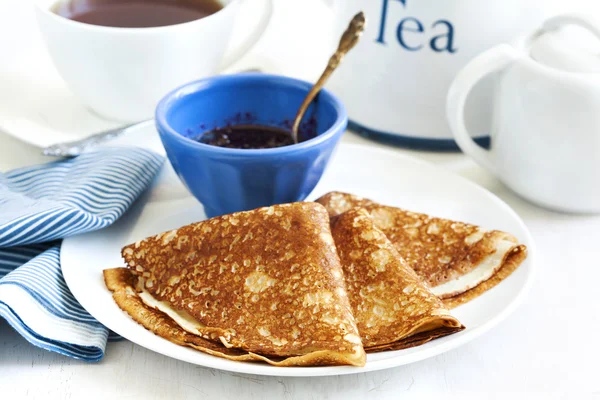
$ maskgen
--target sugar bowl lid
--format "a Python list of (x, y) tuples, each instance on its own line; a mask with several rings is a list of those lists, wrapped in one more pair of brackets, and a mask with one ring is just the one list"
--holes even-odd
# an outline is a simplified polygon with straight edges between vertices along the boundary
[(547, 66), (564, 71), (576, 73), (600, 73), (600, 22), (596, 22), (587, 17), (579, 15), (562, 15), (550, 19), (545, 22), (542, 28), (531, 37), (529, 47), (530, 56), (538, 62)]

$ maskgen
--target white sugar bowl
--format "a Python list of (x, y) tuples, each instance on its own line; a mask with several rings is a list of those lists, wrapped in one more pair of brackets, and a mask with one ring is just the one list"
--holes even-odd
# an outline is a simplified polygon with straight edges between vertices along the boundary
[[(499, 45), (481, 54), (460, 71), (450, 88), (447, 99), (447, 117), (455, 138), (461, 149), (522, 197), (545, 207), (561, 211), (583, 213), (600, 213), (600, 24), (585, 16), (575, 15), (564, 15), (548, 19), (540, 29), (510, 45), (506, 44)], [(496, 74), (490, 149), (486, 150), (476, 145), (467, 132), (464, 115), (467, 96), (476, 83), (492, 73)]]

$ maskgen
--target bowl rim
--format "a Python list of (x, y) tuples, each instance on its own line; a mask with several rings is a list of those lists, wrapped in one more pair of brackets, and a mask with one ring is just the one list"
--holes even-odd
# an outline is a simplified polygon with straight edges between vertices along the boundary
[(324, 132), (311, 139), (297, 144), (267, 149), (239, 149), (225, 148), (201, 143), (184, 136), (176, 131), (167, 121), (167, 113), (175, 104), (188, 95), (219, 86), (224, 83), (249, 82), (263, 82), (270, 85), (291, 88), (298, 88), (308, 91), (313, 83), (298, 79), (279, 75), (250, 72), (227, 75), (222, 75), (205, 78), (187, 83), (171, 91), (161, 99), (156, 108), (155, 119), (159, 135), (166, 135), (195, 149), (201, 151), (231, 155), (246, 156), (275, 155), (298, 151), (318, 146), (330, 140), (345, 130), (348, 120), (346, 109), (341, 100), (327, 89), (323, 88), (319, 95), (322, 100), (331, 104), (337, 115), (332, 125)]

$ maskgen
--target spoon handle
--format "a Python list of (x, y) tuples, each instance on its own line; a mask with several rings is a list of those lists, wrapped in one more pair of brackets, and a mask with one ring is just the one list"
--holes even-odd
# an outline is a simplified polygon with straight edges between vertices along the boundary
[(309, 106), (330, 76), (340, 64), (344, 57), (357, 43), (364, 30), (366, 21), (362, 11), (353, 17), (348, 27), (343, 34), (340, 40), (337, 50), (330, 58), (327, 66), (316, 83), (310, 90), (300, 107), (294, 121), (292, 128), (292, 135), (295, 143), (298, 143), (298, 131), (300, 123)]
[(45, 148), (42, 151), (43, 155), (59, 157), (74, 157), (79, 155), (87, 149), (109, 140), (119, 137), (129, 129), (140, 125), (149, 122), (149, 120), (138, 122), (112, 129), (93, 134), (82, 139), (74, 141), (58, 143)]

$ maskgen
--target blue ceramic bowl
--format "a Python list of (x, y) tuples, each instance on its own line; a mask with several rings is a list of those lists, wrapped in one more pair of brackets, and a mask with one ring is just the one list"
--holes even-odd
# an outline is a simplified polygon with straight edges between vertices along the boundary
[(347, 125), (347, 113), (341, 101), (326, 89), (322, 91), (306, 113), (304, 123), (312, 117), (312, 124), (316, 123), (316, 137), (298, 144), (270, 149), (231, 149), (207, 145), (194, 140), (204, 132), (227, 125), (248, 124), (279, 126), (289, 126), (311, 85), (307, 82), (281, 76), (249, 73), (212, 77), (184, 85), (165, 96), (158, 105), (156, 112), (156, 125), (169, 159), (175, 171), (193, 195), (203, 204), (208, 217), (257, 208), (263, 206), (304, 200), (316, 185), (321, 177), (335, 147)]

